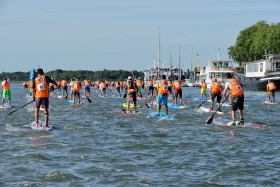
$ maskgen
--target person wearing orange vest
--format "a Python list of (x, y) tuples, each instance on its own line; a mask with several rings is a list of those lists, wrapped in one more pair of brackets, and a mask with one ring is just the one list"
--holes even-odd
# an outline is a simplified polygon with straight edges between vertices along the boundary
[(91, 83), (89, 79), (85, 79), (87, 80), (84, 80), (84, 84), (83, 93), (85, 97), (86, 95), (86, 98), (88, 93), (88, 98), (89, 96), (90, 98), (91, 87)]
[(168, 90), (171, 95), (172, 93), (172, 88), (174, 84), (173, 85), (172, 80), (169, 79), (167, 82), (168, 82)]
[(11, 97), (10, 84), (10, 80), (6, 77), (5, 76), (4, 81), (3, 79), (1, 86), (2, 84), (2, 102), (1, 106), (3, 107), (4, 105), (5, 99), (8, 99), (8, 106), (11, 107)]
[(137, 92), (137, 85), (136, 83), (130, 75), (127, 80), (126, 87), (127, 91), (126, 89), (127, 95), (127, 108), (126, 112), (128, 113), (132, 112), (130, 110), (130, 104), (133, 103), (134, 105), (134, 110), (136, 114), (136, 108), (137, 96), (136, 98)]
[(32, 94), (33, 98), (33, 101), (35, 101), (35, 126), (38, 127), (39, 117), (39, 110), (42, 104), (44, 107), (44, 118), (45, 126), (48, 127), (49, 113), (48, 114), (49, 102), (49, 84), (52, 83), (56, 85), (57, 87), (57, 83), (54, 80), (49, 77), (44, 75), (43, 69), (39, 68), (37, 71), (38, 77), (34, 80), (33, 85), (33, 90)]
[(57, 81), (57, 91), (59, 91), (60, 93), (61, 89), (61, 81)]
[(76, 79), (73, 86), (74, 94), (74, 100), (73, 98), (74, 102), (75, 103), (78, 98), (78, 103), (76, 104), (80, 104), (80, 92), (82, 85), (81, 87), (81, 83), (77, 77)]
[(203, 103), (203, 96), (205, 96), (205, 100), (207, 100), (207, 94), (206, 93), (207, 85), (205, 81), (205, 79), (203, 79), (201, 83), (201, 100)]
[(232, 126), (236, 126), (235, 119), (235, 112), (238, 108), (239, 109), (240, 119), (240, 121), (238, 125), (243, 125), (244, 123), (244, 117), (243, 113), (244, 105), (244, 93), (242, 85), (239, 81), (232, 77), (231, 73), (226, 73), (225, 77), (227, 81), (225, 85), (225, 88), (223, 94), (225, 99), (227, 91), (229, 91), (231, 95), (231, 110), (232, 122)]
[(67, 82), (64, 78), (62, 81), (61, 79), (62, 96), (63, 98), (64, 96), (64, 91), (66, 94), (65, 98), (67, 98), (68, 97), (68, 93)]
[(182, 89), (181, 80), (177, 80), (180, 78), (176, 77), (174, 82), (173, 85), (173, 89), (175, 94), (174, 103), (176, 106), (177, 104), (178, 95), (180, 98), (180, 102), (181, 106), (183, 104), (182, 99)]
[(166, 79), (166, 75), (162, 75), (161, 78), (161, 80), (157, 86), (158, 86), (157, 88), (158, 92), (157, 107), (157, 113), (160, 114), (161, 106), (162, 103), (164, 103), (165, 107), (166, 115), (168, 115), (168, 104), (167, 106), (168, 98), (168, 83)]
[(218, 83), (216, 78), (213, 78), (212, 80), (212, 84), (210, 85), (210, 89), (211, 105), (211, 109), (209, 110), (213, 110), (213, 106), (215, 98), (217, 97), (217, 106), (219, 109), (217, 110), (221, 112), (220, 106), (220, 102), (222, 97), (222, 87), (219, 81)]
[(102, 79), (99, 85), (100, 95), (101, 96), (105, 96), (106, 94), (106, 85), (104, 81)]
[[(272, 102), (275, 103), (275, 93), (276, 87), (275, 83), (270, 81), (271, 80), (268, 80), (268, 84), (266, 85), (267, 89), (268, 102), (272, 103)], [(271, 102), (271, 97), (272, 97), (272, 101)]]

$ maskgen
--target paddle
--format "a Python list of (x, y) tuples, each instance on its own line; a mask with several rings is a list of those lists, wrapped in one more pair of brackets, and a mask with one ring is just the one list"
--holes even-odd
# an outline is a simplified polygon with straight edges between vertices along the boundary
[(227, 100), (230, 95), (229, 93), (226, 98), (224, 100), (220, 105), (218, 108), (213, 114), (206, 122), (206, 124), (211, 124), (213, 120), (214, 116), (220, 108), (225, 101)]
[(210, 98), (208, 98), (208, 99), (202, 102), (197, 108), (197, 109), (201, 107), (204, 103), (208, 101)]
[(85, 96), (90, 104), (91, 103), (92, 103), (91, 99), (87, 96), (85, 94)]
[(6, 116), (8, 116), (22, 108), (23, 108), (28, 105), (32, 103), (33, 102), (35, 102), (33, 100), (28, 103), (15, 110), (11, 112)]
[(150, 107), (147, 101), (146, 100), (142, 98), (143, 103), (145, 104), (147, 108), (151, 108)]

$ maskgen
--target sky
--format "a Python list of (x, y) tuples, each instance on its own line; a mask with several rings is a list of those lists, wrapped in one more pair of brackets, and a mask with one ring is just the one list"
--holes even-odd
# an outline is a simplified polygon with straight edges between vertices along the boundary
[(133, 70), (142, 71), (157, 63), (158, 50), (160, 45), (160, 62), (166, 66), (172, 65), (178, 67), (179, 61), (184, 71), (194, 68), (198, 53), (201, 68), (206, 66), (208, 61), (217, 59), (219, 53), (222, 59), (229, 59), (227, 48), (234, 44), (240, 32), (244, 29), (255, 24), (259, 21), (263, 20), (270, 24), (280, 22), (280, 0), (274, 0), (151, 0), (0, 0), (0, 72), (10, 72), (21, 71), (26, 72), (32, 69), (43, 68), (45, 72), (58, 69), (69, 70), (89, 70), (94, 71), (106, 69), (111, 70)]

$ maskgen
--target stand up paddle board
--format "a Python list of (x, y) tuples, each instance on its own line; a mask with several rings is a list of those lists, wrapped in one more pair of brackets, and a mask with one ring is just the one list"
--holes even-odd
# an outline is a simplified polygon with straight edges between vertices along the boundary
[(169, 108), (180, 109), (186, 108), (188, 106), (177, 104), (176, 105), (173, 103), (169, 103), (167, 104)]
[(3, 107), (1, 104), (0, 109), (11, 109), (12, 107), (13, 106), (9, 106), (5, 104), (4, 105)]
[[(123, 105), (123, 107), (127, 107), (127, 103), (123, 103), (122, 107)], [(134, 104), (130, 103), (130, 108), (135, 106), (134, 105)], [(140, 105), (136, 105), (136, 108), (140, 108)]]
[(126, 110), (118, 109), (114, 109), (114, 112), (118, 114), (129, 114), (127, 115), (132, 114), (138, 114), (142, 113), (138, 111), (135, 112), (134, 110), (132, 110), (127, 113), (127, 111)]
[[(193, 101), (201, 101), (201, 98), (194, 98)], [(205, 97), (204, 99), (203, 97), (203, 101), (206, 101)]]
[(151, 116), (156, 118), (163, 119), (175, 119), (177, 118), (173, 115), (167, 115), (163, 113), (158, 114), (157, 112), (154, 112), (150, 113)]
[(117, 95), (113, 95), (110, 97), (115, 98), (123, 98), (121, 96)]
[[(216, 110), (210, 110), (210, 108), (202, 107), (201, 107), (197, 109), (197, 111), (202, 112), (207, 112), (212, 113), (216, 112)], [(217, 111), (217, 113), (217, 114), (222, 115), (224, 115), (224, 112)]]
[(279, 103), (269, 102), (267, 100), (262, 103), (267, 104), (274, 105)]
[(236, 125), (234, 126), (232, 125), (232, 121), (229, 122), (224, 126), (229, 127), (234, 127), (245, 128), (245, 127), (249, 128), (247, 127), (252, 128), (268, 128), (268, 126), (266, 125), (261, 125), (253, 124), (249, 122), (245, 122), (244, 124), (241, 124), (240, 121), (236, 121)]
[(51, 131), (52, 129), (52, 127), (48, 126), (50, 127), (45, 127), (44, 122), (40, 121), (39, 122), (37, 128), (35, 125), (35, 121), (30, 124), (30, 125), (33, 130), (47, 131)]

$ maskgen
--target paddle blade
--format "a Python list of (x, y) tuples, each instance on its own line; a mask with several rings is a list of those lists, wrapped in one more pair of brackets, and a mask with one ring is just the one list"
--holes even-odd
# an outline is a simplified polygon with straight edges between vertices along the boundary
[(214, 116), (211, 116), (206, 122), (206, 124), (211, 124), (214, 118)]
[(87, 97), (86, 97), (89, 103), (92, 103), (91, 99)]

